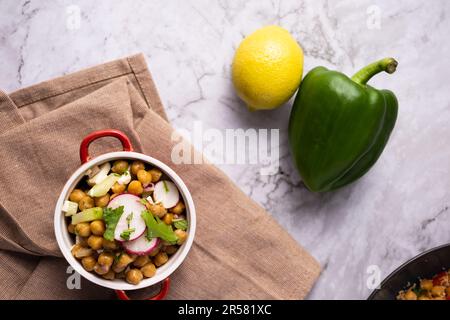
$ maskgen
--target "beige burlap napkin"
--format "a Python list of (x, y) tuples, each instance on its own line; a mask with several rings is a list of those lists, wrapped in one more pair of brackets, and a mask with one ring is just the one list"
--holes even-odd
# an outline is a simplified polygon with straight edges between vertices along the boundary
[[(237, 188), (220, 170), (210, 164), (192, 165), (174, 165), (171, 160), (172, 141), (171, 136), (173, 130), (167, 120), (157, 92), (142, 54), (111, 62), (20, 90), (8, 95), (0, 92), (0, 299), (91, 299), (114, 298), (114, 292), (82, 280), (81, 289), (71, 286), (71, 271), (58, 249), (53, 230), (53, 214), (56, 201), (65, 182), (80, 164), (78, 154), (80, 141), (91, 131), (109, 128), (121, 129), (130, 137), (136, 151), (150, 155), (168, 164), (180, 175), (190, 189), (197, 209), (198, 221), (197, 231), (193, 247), (184, 263), (173, 275), (168, 299), (300, 299), (306, 296), (320, 272), (319, 264), (302, 248), (258, 205)], [(120, 144), (112, 138), (104, 138), (94, 143), (90, 150), (93, 155), (120, 149)], [(152, 289), (143, 289), (145, 295)]]

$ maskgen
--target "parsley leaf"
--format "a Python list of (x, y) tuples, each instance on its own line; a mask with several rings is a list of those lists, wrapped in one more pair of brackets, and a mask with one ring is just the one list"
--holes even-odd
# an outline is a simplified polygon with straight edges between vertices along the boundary
[(120, 237), (125, 240), (129, 240), (132, 233), (135, 232), (135, 228), (130, 228), (125, 230), (120, 234)]
[(113, 241), (114, 239), (114, 232), (117, 224), (122, 214), (123, 214), (124, 206), (121, 206), (115, 209), (107, 208), (103, 208), (103, 218), (105, 222), (106, 226), (106, 229), (103, 235), (103, 236), (106, 240)]
[(171, 226), (166, 224), (147, 210), (144, 210), (141, 215), (147, 227), (147, 238), (150, 239), (157, 237), (161, 239), (170, 243), (175, 243), (178, 239)]

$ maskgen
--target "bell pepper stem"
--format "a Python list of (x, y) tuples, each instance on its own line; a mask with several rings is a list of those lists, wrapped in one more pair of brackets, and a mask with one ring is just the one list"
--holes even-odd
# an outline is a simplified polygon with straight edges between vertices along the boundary
[(390, 74), (394, 73), (398, 64), (396, 60), (392, 58), (385, 58), (370, 64), (358, 71), (351, 79), (355, 82), (362, 85), (366, 85), (369, 80), (375, 75), (381, 72), (386, 72)]

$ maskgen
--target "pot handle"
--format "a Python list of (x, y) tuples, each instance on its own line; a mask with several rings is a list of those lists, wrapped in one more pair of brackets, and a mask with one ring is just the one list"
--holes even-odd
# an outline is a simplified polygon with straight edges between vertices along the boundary
[(80, 159), (82, 164), (86, 163), (90, 159), (88, 151), (89, 145), (95, 140), (99, 138), (106, 137), (114, 137), (120, 140), (122, 144), (123, 151), (133, 151), (130, 139), (126, 135), (126, 134), (121, 131), (113, 129), (107, 129), (95, 131), (86, 136), (81, 143), (80, 148)]
[[(165, 298), (169, 290), (170, 286), (170, 278), (168, 277), (161, 282), (161, 289), (159, 293), (152, 297), (145, 299), (146, 300), (161, 300)], [(131, 300), (125, 292), (126, 291), (120, 290), (115, 290), (118, 299), (123, 300)]]

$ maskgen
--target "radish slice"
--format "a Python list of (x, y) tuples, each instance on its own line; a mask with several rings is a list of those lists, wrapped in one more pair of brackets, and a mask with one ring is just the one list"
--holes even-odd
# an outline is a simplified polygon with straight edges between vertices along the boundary
[(127, 240), (120, 236), (124, 232), (130, 229), (134, 229), (134, 231), (130, 233), (129, 241), (139, 238), (144, 232), (146, 228), (145, 223), (141, 216), (142, 211), (146, 210), (146, 206), (141, 203), (141, 198), (131, 194), (121, 194), (112, 199), (108, 204), (108, 208), (114, 209), (118, 207), (123, 206), (124, 210), (115, 228), (114, 237), (116, 241), (123, 242)]
[(146, 233), (143, 233), (140, 237), (132, 241), (129, 241), (123, 242), (123, 246), (125, 250), (126, 251), (130, 254), (139, 255), (146, 255), (150, 253), (152, 251), (158, 246), (160, 242), (160, 238), (153, 238), (149, 241), (147, 238)]
[(162, 203), (165, 208), (172, 208), (178, 203), (179, 199), (179, 192), (176, 186), (173, 182), (165, 180), (157, 182), (154, 188), (153, 195), (154, 200), (157, 204), (158, 202)]

